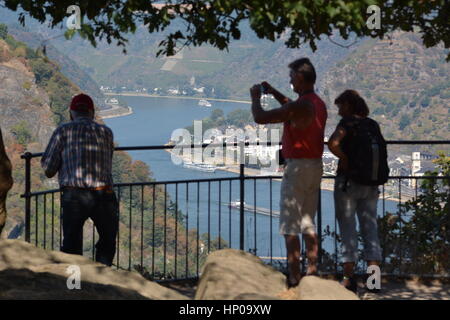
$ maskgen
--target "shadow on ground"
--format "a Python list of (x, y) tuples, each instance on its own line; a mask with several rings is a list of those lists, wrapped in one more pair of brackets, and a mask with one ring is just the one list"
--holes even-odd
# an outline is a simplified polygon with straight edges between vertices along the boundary
[(364, 292), (363, 288), (360, 297), (363, 300), (450, 300), (450, 283), (437, 280), (422, 280), (414, 279), (412, 280), (404, 279), (391, 280), (383, 282), (380, 293), (376, 294)]
[[(442, 282), (438, 280), (431, 280), (427, 281), (421, 280), (412, 280), (390, 279), (387, 281), (383, 281), (380, 293), (375, 294), (367, 292), (362, 282), (359, 283), (359, 290), (358, 288), (359, 297), (363, 300), (450, 300), (450, 283)], [(192, 299), (194, 299), (198, 281), (192, 280), (180, 281), (168, 283), (159, 283), (168, 288), (176, 291)]]
[(102, 284), (83, 281), (80, 289), (67, 290), (67, 277), (45, 272), (37, 273), (27, 269), (12, 269), (0, 271), (0, 299), (55, 300), (69, 300), (73, 299), (80, 300), (95, 300), (124, 299), (143, 300), (148, 298), (133, 290), (127, 289), (119, 286)]

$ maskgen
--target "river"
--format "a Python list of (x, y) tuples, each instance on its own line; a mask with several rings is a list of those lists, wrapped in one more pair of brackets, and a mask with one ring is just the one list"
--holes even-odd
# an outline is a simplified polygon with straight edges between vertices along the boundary
[[(104, 119), (105, 123), (113, 130), (115, 141), (121, 146), (163, 145), (170, 139), (173, 130), (191, 125), (193, 121), (208, 117), (213, 109), (218, 108), (222, 109), (225, 114), (236, 109), (250, 108), (249, 104), (233, 102), (212, 101), (212, 108), (198, 106), (198, 100), (121, 96), (133, 110), (133, 114), (122, 117)], [(201, 234), (209, 231), (213, 239), (219, 234), (232, 248), (239, 248), (239, 211), (229, 208), (228, 203), (239, 199), (239, 181), (234, 181), (231, 185), (227, 182), (196, 183), (190, 183), (188, 187), (184, 184), (178, 184), (178, 191), (175, 185), (168, 185), (167, 190), (172, 200), (176, 200), (178, 195), (178, 208), (186, 215), (189, 228), (197, 228), (197, 223)], [(244, 241), (246, 250), (257, 248), (257, 255), (263, 256), (285, 257), (284, 239), (278, 234), (278, 220), (276, 216), (271, 217), (252, 213), (245, 213), (245, 234)], [(235, 173), (216, 170), (214, 174), (186, 168), (172, 163), (170, 154), (162, 149), (154, 151), (135, 151), (129, 152), (133, 159), (143, 161), (149, 165), (154, 177), (157, 181), (198, 179), (229, 177), (237, 177)], [(280, 182), (274, 181), (270, 184), (268, 180), (250, 180), (246, 182), (245, 203), (254, 206), (256, 195), (256, 206), (266, 208), (272, 207), (273, 211), (279, 211), (279, 194)], [(322, 219), (323, 229), (328, 224), (333, 232), (335, 225), (333, 197), (332, 192), (323, 190), (321, 194), (322, 198)], [(330, 238), (326, 238), (323, 245), (328, 252), (335, 252), (334, 241)], [(385, 201), (385, 210), (392, 212), (396, 211), (396, 203), (391, 201)], [(379, 201), (379, 214), (382, 214), (382, 202)], [(201, 191), (197, 194), (197, 188)], [(197, 207), (197, 195), (199, 202)]]

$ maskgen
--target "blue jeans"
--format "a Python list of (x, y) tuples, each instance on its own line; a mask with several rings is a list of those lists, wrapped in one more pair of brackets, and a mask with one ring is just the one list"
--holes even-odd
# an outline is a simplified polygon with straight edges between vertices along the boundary
[(339, 226), (342, 243), (343, 262), (358, 262), (358, 241), (355, 215), (358, 215), (359, 224), (364, 243), (364, 257), (366, 261), (372, 260), (381, 261), (381, 250), (378, 236), (377, 215), (377, 205), (379, 194), (378, 186), (371, 186), (361, 185), (351, 180), (347, 181), (344, 176), (340, 175), (336, 177), (334, 192), (334, 196), (336, 216)]
[(80, 189), (65, 189), (62, 194), (61, 203), (63, 210), (62, 218), (63, 232), (63, 242), (61, 251), (68, 253), (82, 255), (82, 246), (83, 240), (82, 235), (83, 225), (88, 218), (92, 219), (99, 235), (99, 239), (96, 244), (96, 252), (95, 259), (96, 261), (110, 266), (114, 257), (116, 248), (116, 239), (118, 228), (118, 203), (114, 192), (110, 191), (96, 191)]

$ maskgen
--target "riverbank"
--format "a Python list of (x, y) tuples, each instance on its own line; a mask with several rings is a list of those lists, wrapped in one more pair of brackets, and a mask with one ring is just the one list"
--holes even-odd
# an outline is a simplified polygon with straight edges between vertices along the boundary
[[(244, 171), (245, 176), (272, 176), (273, 181), (281, 182), (283, 173), (281, 172), (277, 172), (267, 171), (259, 169), (251, 168), (246, 167)], [(216, 166), (216, 170), (234, 173), (236, 174), (240, 174), (240, 166), (235, 164), (230, 164), (223, 166)], [(321, 190), (330, 191), (334, 191), (334, 183), (330, 183), (322, 180), (321, 186)], [(183, 162), (192, 160), (187, 157), (180, 156)], [(166, 152), (173, 153), (173, 149), (165, 149)]]
[[(255, 169), (246, 167), (244, 173), (245, 171), (245, 176), (279, 176), (279, 178), (273, 178), (273, 180), (281, 182), (282, 178), (282, 172), (266, 172), (263, 170)], [(329, 191), (334, 192), (334, 178), (329, 178), (323, 177), (321, 183), (321, 188), (319, 188), (323, 191)], [(239, 166), (229, 166), (225, 167), (217, 167), (216, 170), (220, 170), (234, 173), (239, 174), (240, 170)], [(398, 198), (385, 194), (384, 200), (387, 201), (387, 200), (395, 202), (400, 202)], [(403, 194), (402, 202), (408, 201), (414, 199), (411, 197)], [(382, 193), (378, 199), (383, 200)]]
[(133, 114), (133, 111), (131, 107), (123, 107), (118, 105), (108, 104), (108, 105), (112, 107), (110, 109), (102, 110), (98, 112), (98, 116), (102, 119), (116, 118), (119, 117), (127, 116)]
[(246, 104), (251, 104), (251, 101), (242, 100), (224, 99), (215, 98), (203, 97), (181, 96), (166, 96), (150, 94), (138, 93), (128, 92), (125, 92), (121, 93), (104, 93), (104, 95), (113, 96), (131, 96), (140, 97), (159, 98), (180, 99), (196, 100), (200, 100), (204, 99), (212, 101), (227, 102), (239, 103)]
[[(245, 167), (244, 172), (245, 176), (273, 176), (272, 180), (275, 181), (281, 182), (283, 173), (281, 172), (271, 172), (259, 169)], [(330, 178), (323, 177), (321, 183), (321, 190), (333, 192), (334, 190), (334, 178), (330, 177)], [(240, 174), (240, 169), (239, 165), (233, 164), (227, 164), (224, 166), (216, 166), (216, 170)], [(389, 195), (385, 193), (384, 200), (381, 193), (379, 199), (387, 201), (400, 202), (398, 198)], [(404, 202), (412, 199), (413, 198), (406, 195), (403, 195), (402, 202)], [(186, 156), (185, 157), (181, 156), (180, 158), (185, 162), (185, 161), (189, 162), (193, 160)], [(166, 152), (172, 153), (174, 149), (165, 149)], [(210, 163), (211, 165), (215, 165), (214, 163)]]

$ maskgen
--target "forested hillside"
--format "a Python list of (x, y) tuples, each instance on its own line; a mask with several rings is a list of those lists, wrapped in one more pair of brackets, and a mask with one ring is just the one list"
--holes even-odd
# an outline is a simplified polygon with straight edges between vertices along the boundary
[[(0, 24), (0, 97), (0, 125), (5, 141), (7, 153), (13, 165), (13, 173), (14, 185), (9, 194), (7, 203), (8, 217), (3, 236), (23, 237), (24, 212), (25, 204), (20, 195), (24, 193), (24, 183), (25, 175), (24, 160), (19, 156), (27, 151), (43, 151), (51, 134), (58, 124), (68, 120), (68, 104), (72, 96), (81, 90), (61, 73), (59, 66), (37, 51), (16, 40), (7, 32), (7, 28)], [(146, 227), (143, 235), (143, 245), (147, 253), (143, 256), (144, 265), (149, 266), (155, 258), (156, 273), (160, 273), (163, 265), (163, 251), (166, 252), (167, 261), (171, 262), (175, 254), (175, 246), (179, 252), (179, 257), (187, 252), (191, 255), (196, 256), (195, 230), (189, 230), (190, 241), (187, 241), (183, 213), (177, 210), (169, 196), (165, 194), (163, 187), (142, 187), (144, 198), (137, 191), (130, 196), (129, 189), (120, 191), (120, 230), (119, 249), (123, 263), (128, 262), (129, 252), (129, 232), (131, 232), (133, 244), (140, 241), (140, 223), (135, 222), (130, 225), (130, 213), (134, 215), (141, 210), (154, 210), (154, 214), (147, 214), (143, 222)], [(55, 246), (59, 247), (60, 221), (59, 214), (61, 210), (59, 204), (59, 194), (55, 193), (53, 204), (50, 193), (47, 198), (39, 197), (35, 204), (33, 199), (31, 234), (32, 241), (36, 240), (35, 227), (37, 222), (39, 226), (38, 244), (43, 245), (43, 234), (48, 239), (47, 246), (50, 247), (49, 241), (55, 237)], [(149, 166), (140, 161), (133, 161), (127, 152), (115, 152), (113, 162), (113, 178), (115, 183), (140, 182), (154, 181)], [(46, 179), (40, 166), (39, 157), (31, 161), (32, 192), (57, 188), (57, 179)], [(92, 233), (86, 232), (84, 249), (87, 255), (92, 249)], [(139, 261), (140, 251), (136, 244), (130, 252), (135, 262)], [(85, 230), (92, 230), (92, 225), (88, 222)], [(204, 260), (207, 252), (199, 255), (199, 259)], [(179, 236), (176, 244), (173, 239), (176, 232)], [(158, 256), (150, 255), (154, 250)], [(180, 265), (185, 260), (179, 259)], [(192, 265), (196, 261), (192, 257)], [(168, 244), (164, 250), (163, 244)], [(165, 226), (167, 233), (163, 232)]]
[[(19, 156), (26, 151), (38, 152), (44, 149), (53, 131), (58, 124), (68, 120), (67, 104), (73, 95), (81, 91), (59, 72), (59, 67), (40, 53), (30, 48), (23, 43), (16, 40), (9, 34), (5, 25), (0, 24), (0, 81), (2, 85), (0, 89), (0, 124), (5, 141), (7, 153), (13, 163), (13, 171), (14, 185), (9, 194), (7, 203), (9, 215), (6, 226), (6, 233), (16, 225), (24, 222), (24, 203), (20, 196), (24, 191), (24, 162)], [(33, 187), (37, 190), (42, 189), (48, 183), (37, 161), (32, 161), (32, 179)]]
[[(60, 37), (62, 30), (52, 30), (29, 19), (27, 26), (42, 39), (51, 39), (47, 43), (50, 49), (52, 46), (72, 60), (101, 86), (113, 87), (120, 90), (124, 87), (129, 91), (147, 89), (152, 93), (154, 88), (160, 88), (162, 93), (171, 88), (178, 88), (194, 95), (193, 87), (205, 87), (205, 95), (210, 97), (244, 99), (248, 99), (248, 89), (251, 84), (267, 80), (284, 91), (290, 92), (287, 66), (293, 59), (308, 55), (316, 65), (318, 72), (322, 74), (352, 51), (355, 46), (349, 49), (338, 46), (325, 39), (318, 43), (318, 50), (314, 53), (306, 46), (300, 49), (285, 49), (283, 38), (278, 42), (263, 41), (255, 36), (248, 26), (243, 26), (241, 39), (231, 44), (228, 52), (207, 46), (185, 49), (175, 56), (168, 58), (156, 58), (159, 42), (163, 39), (164, 33), (149, 34), (144, 26), (139, 27), (134, 34), (130, 35), (127, 47), (127, 54), (123, 54), (122, 49), (108, 44), (104, 41), (99, 43), (97, 48), (93, 48), (88, 41), (76, 36), (70, 40)], [(23, 30), (17, 26), (17, 16), (6, 10), (0, 10), (0, 16), (12, 26), (16, 35), (22, 37)], [(334, 41), (344, 44), (350, 42), (333, 36)]]
[[(16, 24), (11, 24), (8, 28), (10, 34), (16, 39), (27, 44), (31, 48), (35, 50), (39, 49), (43, 53), (45, 50), (45, 55), (51, 60), (58, 64), (62, 73), (82, 90), (90, 95), (95, 101), (97, 106), (102, 110), (105, 106), (105, 97), (97, 84), (87, 72), (82, 69), (70, 58), (61, 52), (52, 45), (52, 40), (47, 40), (44, 35), (32, 31), (28, 28), (24, 28)], [(63, 34), (60, 34), (55, 37), (63, 37)]]
[(249, 99), (248, 90), (252, 84), (267, 80), (284, 91), (290, 92), (288, 72), (287, 66), (291, 61), (304, 56), (309, 56), (315, 64), (319, 74), (324, 72), (348, 54), (353, 49), (346, 49), (335, 45), (326, 40), (319, 42), (319, 50), (314, 55), (309, 48), (295, 49), (286, 49), (282, 41), (277, 42), (263, 41), (243, 31), (242, 39), (231, 45), (228, 52), (206, 46), (197, 48), (184, 49), (174, 57), (168, 58), (156, 58), (157, 45), (161, 39), (158, 35), (149, 36), (145, 30), (138, 30), (131, 39), (127, 55), (123, 55), (120, 49), (100, 44), (97, 49), (92, 48), (89, 43), (76, 38), (66, 43), (55, 42), (55, 46), (69, 56), (92, 75), (100, 85), (119, 88), (125, 87), (128, 91), (147, 89), (150, 93), (155, 88), (160, 88), (163, 93), (170, 88), (178, 88), (185, 91), (189, 94), (195, 94), (192, 87), (205, 87), (205, 95), (210, 97), (240, 99)]
[(344, 90), (350, 88), (357, 90), (367, 101), (373, 117), (380, 122), (387, 138), (392, 139), (412, 139), (417, 140), (450, 139), (450, 64), (445, 61), (447, 50), (438, 47), (427, 49), (422, 46), (420, 39), (415, 33), (394, 33), (391, 40), (367, 40), (345, 59), (329, 70), (325, 76), (324, 83), (324, 95), (330, 110), (330, 124), (336, 123), (336, 108), (333, 103), (338, 94)]
[[(391, 40), (376, 40), (370, 39), (362, 41), (348, 56), (324, 73), (318, 72), (318, 82), (319, 94), (326, 102), (329, 114), (326, 131), (326, 137), (331, 134), (340, 118), (337, 114), (337, 107), (333, 104), (336, 97), (346, 89), (355, 89), (366, 99), (371, 112), (371, 116), (381, 124), (382, 130), (387, 139), (435, 140), (440, 139), (450, 139), (450, 63), (445, 62), (446, 50), (440, 47), (428, 49), (423, 47), (417, 35), (412, 33), (395, 33)], [(241, 121), (237, 122), (241, 128), (253, 122), (248, 112), (242, 113), (236, 111), (229, 116), (241, 114)], [(208, 118), (202, 127), (207, 128), (215, 125), (230, 124), (229, 118), (224, 122), (212, 121)], [(269, 106), (273, 108), (279, 106), (274, 99), (268, 99)]]
[(104, 102), (105, 98), (96, 82), (91, 75), (77, 65), (75, 61), (65, 54), (53, 46), (54, 40), (64, 40), (64, 30), (58, 29), (51, 30), (47, 26), (42, 25), (31, 19), (26, 21), (26, 26), (20, 25), (18, 21), (18, 14), (0, 7), (0, 22), (8, 26), (8, 32), (17, 40), (25, 43), (29, 47), (35, 50), (45, 51), (45, 55), (51, 60), (58, 64), (62, 73), (82, 90), (90, 95), (94, 100), (100, 109), (107, 107)]

